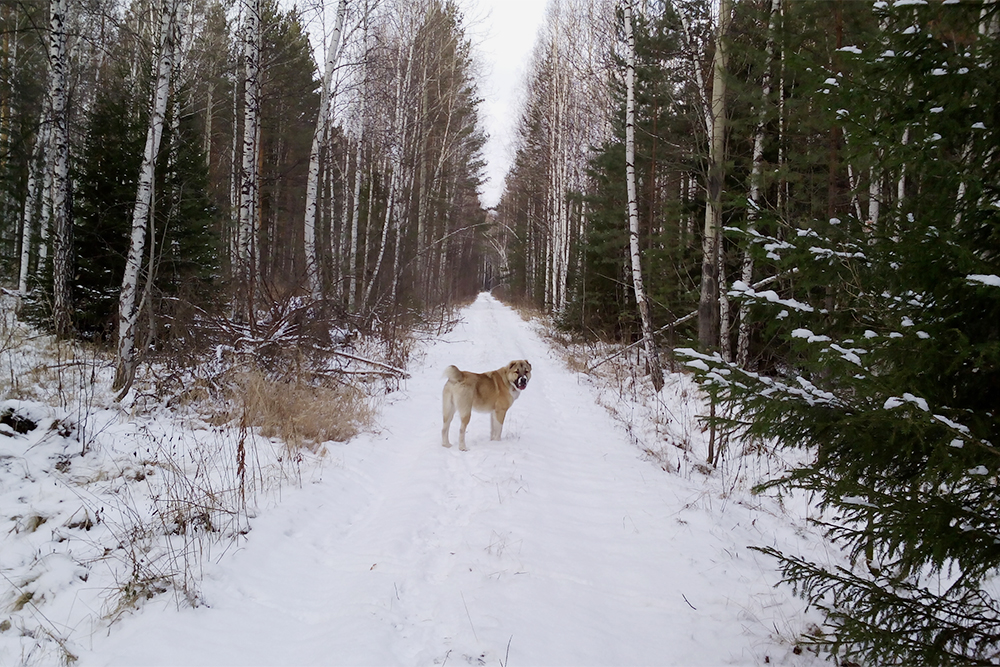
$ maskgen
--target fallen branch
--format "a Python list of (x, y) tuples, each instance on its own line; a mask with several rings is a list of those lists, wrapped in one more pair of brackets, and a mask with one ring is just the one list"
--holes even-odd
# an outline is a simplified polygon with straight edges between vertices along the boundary
[(392, 366), (384, 363), (350, 354), (343, 352), (332, 350), (331, 352), (335, 355), (368, 364), (383, 368), (395, 375), (397, 375), (405, 379), (410, 379), (410, 374), (404, 370)]

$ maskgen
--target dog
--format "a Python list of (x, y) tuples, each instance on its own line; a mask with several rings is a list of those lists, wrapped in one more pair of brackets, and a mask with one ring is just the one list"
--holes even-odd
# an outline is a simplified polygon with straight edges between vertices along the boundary
[(443, 389), (443, 414), (442, 445), (450, 448), (449, 434), (450, 426), (456, 410), (460, 416), (459, 449), (466, 452), (465, 434), (473, 410), (491, 413), (491, 440), (500, 440), (505, 415), (522, 391), (526, 388), (531, 376), (531, 364), (526, 360), (514, 360), (502, 368), (484, 373), (465, 372), (452, 365), (446, 367), (445, 374), (448, 379)]

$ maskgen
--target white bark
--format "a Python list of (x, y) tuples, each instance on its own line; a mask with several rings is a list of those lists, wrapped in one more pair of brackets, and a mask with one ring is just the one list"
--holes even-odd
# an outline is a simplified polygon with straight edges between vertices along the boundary
[(49, 122), (43, 122), (42, 129), (37, 138), (32, 157), (29, 163), (29, 168), (27, 184), (27, 196), (25, 202), (22, 221), (22, 237), (18, 289), (19, 294), (23, 296), (27, 294), (32, 242), (34, 233), (35, 217), (41, 198), (42, 192), (38, 182), (38, 173), (42, 163), (42, 156), (49, 139)]
[[(409, 81), (413, 59), (414, 42), (411, 38), (406, 58), (406, 67), (397, 80), (391, 138), (398, 143), (388, 159), (386, 171), (389, 172), (389, 185), (387, 195), (386, 209), (379, 252), (370, 277), (366, 285), (360, 305), (362, 309), (366, 307), (381, 269), (390, 232), (397, 214), (395, 207), (403, 163), (402, 157), (405, 151), (404, 102), (405, 84)], [(400, 49), (396, 72), (401, 72), (403, 55)], [(395, 275), (392, 282), (395, 284)]]
[(246, 0), (243, 32), (244, 66), (244, 123), (242, 143), (242, 163), (240, 173), (240, 201), (237, 236), (236, 278), (239, 294), (234, 305), (234, 314), (251, 322), (253, 315), (253, 284), (256, 278), (253, 257), (255, 246), (253, 239), (257, 226), (257, 205), (259, 141), (259, 119), (260, 29), (260, 0)]
[[(359, 131), (356, 148), (353, 199), (353, 207), (351, 220), (349, 258), (349, 263), (347, 281), (347, 292), (348, 310), (353, 313), (355, 306), (357, 283), (357, 263), (358, 237), (360, 210), (360, 199), (362, 175), (363, 141), (363, 131)], [(362, 100), (361, 109), (364, 110), (364, 93), (362, 93)], [(369, 209), (371, 205), (371, 196), (369, 196)]]
[[(906, 165), (905, 162), (901, 165), (899, 178), (897, 182), (897, 199), (896, 203), (897, 207), (901, 207), (905, 198), (906, 182)], [(908, 126), (904, 131), (901, 142), (902, 147), (908, 145), (910, 131)]]
[(881, 197), (882, 199), (881, 173), (877, 163), (870, 168), (867, 228), (870, 232), (874, 232), (877, 226), (880, 213)]
[(69, 141), (66, 108), (67, 57), (66, 52), (66, 40), (67, 0), (50, 0), (50, 24), (49, 47), (50, 77), (49, 101), (51, 110), (52, 130), (50, 145), (51, 153), (50, 165), (52, 178), (51, 207), (53, 219), (53, 300), (52, 315), (55, 332), (60, 337), (68, 336), (71, 326), (69, 288), (70, 256), (69, 189)]
[[(761, 208), (761, 191), (763, 171), (763, 160), (765, 133), (765, 126), (771, 91), (771, 67), (774, 56), (775, 46), (774, 33), (781, 0), (771, 0), (770, 18), (769, 22), (765, 65), (762, 75), (761, 98), (761, 106), (754, 138), (747, 218), (747, 232), (755, 231)], [(740, 304), (736, 362), (741, 368), (746, 368), (749, 360), (749, 341), (750, 335), (749, 304), (745, 301)], [(748, 285), (752, 283), (753, 273), (753, 259), (749, 249), (744, 253), (741, 271), (741, 281)]]
[(316, 235), (319, 170), (321, 147), (329, 122), (332, 77), (338, 61), (342, 31), (348, 4), (346, 0), (340, 0), (335, 27), (330, 39), (320, 96), (320, 104), (312, 141), (308, 171), (305, 205), (304, 240), (307, 286), (314, 299), (319, 299), (321, 295), (318, 258), (316, 251)]
[(706, 349), (718, 344), (720, 336), (728, 336), (728, 331), (718, 331), (718, 318), (716, 298), (720, 291), (718, 267), (721, 241), (720, 234), (721, 218), (726, 107), (725, 108), (727, 53), (725, 40), (731, 13), (732, 0), (720, 0), (713, 61), (713, 86), (711, 98), (711, 114), (709, 151), (706, 195), (706, 207), (702, 247), (703, 252), (702, 265), (701, 290), (699, 306), (699, 344)]
[(663, 377), (653, 337), (648, 305), (643, 284), (639, 240), (639, 228), (635, 168), (635, 132), (634, 109), (635, 48), (632, 24), (632, 5), (630, 0), (624, 2), (624, 23), (627, 42), (626, 63), (626, 170), (630, 248), (633, 285), (640, 316), (646, 355), (653, 385), (657, 392), (663, 387)]
[(133, 210), (130, 246), (126, 262), (119, 303), (116, 372), (113, 386), (115, 390), (126, 390), (133, 380), (135, 369), (135, 341), (138, 312), (136, 305), (139, 277), (152, 202), (156, 162), (159, 152), (172, 72), (175, 42), (175, 26), (179, 0), (163, 0), (160, 33), (160, 51), (157, 63), (156, 82), (142, 164), (140, 171), (135, 205)]

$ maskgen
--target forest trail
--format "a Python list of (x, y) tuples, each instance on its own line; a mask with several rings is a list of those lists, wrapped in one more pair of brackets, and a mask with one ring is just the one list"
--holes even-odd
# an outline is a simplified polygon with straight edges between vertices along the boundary
[[(745, 546), (794, 540), (787, 518), (715, 497), (699, 479), (667, 473), (645, 459), (623, 430), (595, 400), (595, 395), (515, 312), (486, 294), (462, 312), (463, 321), (415, 361), (413, 376), (383, 409), (381, 431), (332, 448), (320, 480), (286, 492), (281, 504), (256, 518), (247, 542), (207, 570), (203, 590), (206, 607), (178, 610), (168, 602), (153, 603), (115, 625), (109, 635), (93, 637), (80, 665), (463, 665), (635, 665), (812, 664), (813, 657), (797, 656), (775, 634), (791, 636), (799, 629), (802, 605), (785, 590), (772, 588), (777, 579), (772, 563)], [(508, 414), (501, 442), (489, 441), (489, 415), (474, 413), (467, 433), (469, 452), (440, 447), (442, 370), (451, 362), (466, 370), (488, 371), (516, 358), (527, 358), (533, 365), (532, 381)]]

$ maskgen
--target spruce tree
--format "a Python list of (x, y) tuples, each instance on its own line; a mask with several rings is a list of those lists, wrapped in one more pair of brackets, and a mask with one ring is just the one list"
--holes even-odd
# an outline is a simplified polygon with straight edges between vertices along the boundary
[(93, 104), (82, 154), (75, 170), (76, 198), (75, 227), (74, 231), (77, 253), (77, 271), (74, 282), (76, 312), (74, 318), (78, 333), (85, 338), (104, 338), (112, 333), (128, 246), (132, 208), (145, 135), (137, 105), (142, 96), (123, 75), (109, 75)]
[[(684, 219), (692, 213), (692, 202), (683, 202), (678, 195), (680, 179), (696, 172), (696, 156), (701, 149), (695, 135), (695, 111), (686, 101), (694, 95), (684, 78), (679, 19), (669, 3), (655, 5), (649, 14), (636, 13), (634, 26), (636, 64), (635, 85), (635, 163), (643, 265), (650, 278), (648, 288), (654, 322), (673, 321), (697, 305), (700, 255), (693, 235), (685, 236)], [(625, 92), (619, 80), (611, 84), (617, 112), (612, 118), (613, 138), (595, 149), (588, 169), (589, 187), (585, 198), (588, 214), (588, 225), (584, 241), (582, 264), (572, 300), (563, 319), (566, 326), (592, 329), (619, 338), (639, 329), (630, 284), (628, 223), (623, 213), (626, 209), (624, 126)], [(625, 67), (620, 59), (614, 64), (619, 71)]]
[(750, 303), (759, 322), (785, 352), (783, 371), (767, 374), (745, 371), (715, 356), (684, 350), (705, 388), (729, 410), (720, 424), (745, 438), (774, 439), (780, 446), (806, 448), (810, 460), (766, 486), (801, 488), (815, 493), (824, 511), (822, 524), (850, 558), (848, 566), (812, 562), (797, 554), (760, 548), (778, 559), (786, 581), (826, 614), (827, 628), (808, 639), (846, 660), (879, 665), (994, 664), (1000, 657), (1000, 604), (994, 587), (1000, 565), (1000, 390), (1000, 172), (996, 152), (1000, 114), (1000, 7), (993, 3), (876, 2), (873, 16), (884, 29), (869, 42), (841, 45), (839, 70), (830, 69), (816, 93), (844, 137), (843, 158), (855, 176), (853, 198), (883, 197), (879, 219), (851, 214), (816, 220), (784, 219), (784, 236), (746, 235), (758, 259), (789, 278), (786, 289), (758, 290), (737, 282), (731, 294)]
[[(84, 147), (75, 175), (76, 189), (75, 241), (77, 246), (74, 320), (79, 335), (96, 340), (112, 335), (131, 228), (131, 216), (146, 127), (144, 102), (148, 97), (125, 71), (109, 72), (91, 111)], [(183, 113), (175, 123), (171, 115), (181, 107), (170, 105), (161, 154), (156, 167), (151, 240), (154, 263), (152, 295), (158, 302), (149, 305), (157, 315), (172, 314), (173, 296), (204, 307), (212, 297), (210, 287), (217, 281), (220, 263), (217, 238), (218, 215), (209, 195), (208, 169), (204, 159), (203, 140), (192, 115)], [(149, 269), (146, 256), (144, 271)]]

